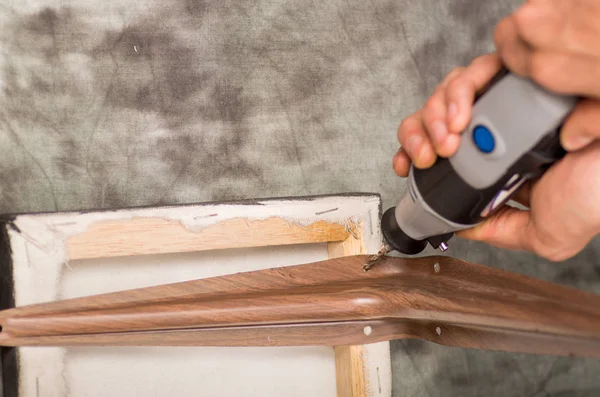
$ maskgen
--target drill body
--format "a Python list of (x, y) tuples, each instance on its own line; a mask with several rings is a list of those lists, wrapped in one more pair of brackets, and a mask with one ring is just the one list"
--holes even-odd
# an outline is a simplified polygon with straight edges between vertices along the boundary
[(418, 254), (426, 248), (428, 243), (434, 248), (444, 250), (448, 247), (447, 243), (456, 231), (475, 226), (502, 207), (526, 181), (539, 177), (553, 164), (564, 156), (565, 152), (560, 145), (559, 134), (561, 125), (577, 103), (577, 98), (559, 95), (547, 91), (532, 81), (514, 75), (503, 69), (475, 99), (470, 124), (461, 136), (461, 142), (456, 153), (451, 158), (439, 158), (432, 167), (425, 169), (410, 168), (407, 184), (407, 191), (395, 207), (390, 208), (382, 215), (381, 226), (384, 237), (389, 248), (408, 255)]

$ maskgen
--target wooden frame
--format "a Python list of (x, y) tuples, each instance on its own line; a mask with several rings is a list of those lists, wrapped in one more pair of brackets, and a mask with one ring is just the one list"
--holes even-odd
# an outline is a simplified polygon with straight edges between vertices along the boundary
[[(194, 251), (226, 248), (224, 241), (234, 241), (233, 246), (327, 243), (327, 260), (317, 261), (187, 281), (64, 300), (49, 296), (0, 312), (0, 345), (9, 346), (311, 346), (334, 346), (338, 396), (382, 396), (391, 394), (388, 340), (403, 338), (419, 338), (443, 345), (542, 354), (600, 357), (600, 296), (511, 273), (442, 256), (411, 258), (384, 258), (367, 273), (362, 268), (382, 242), (376, 225), (381, 211), (379, 200), (369, 196), (357, 196), (359, 205), (342, 208), (351, 198), (332, 198), (324, 202), (288, 201), (283, 212), (280, 201), (244, 207), (242, 213), (257, 212), (242, 218), (233, 206), (222, 211), (183, 209), (174, 217), (154, 208), (151, 219), (136, 212), (95, 215), (81, 214), (18, 217), (4, 225), (5, 234), (12, 256), (21, 266), (11, 273), (19, 285), (36, 282), (36, 270), (31, 268), (32, 255), (35, 263), (50, 258), (63, 269), (65, 253), (78, 258), (132, 255), (170, 251)], [(189, 221), (212, 219), (208, 224), (190, 226)], [(225, 212), (228, 219), (215, 219)], [(17, 293), (18, 302), (27, 302)], [(56, 228), (63, 228), (57, 238)]]
[(362, 270), (370, 255), (352, 255), (316, 262), (163, 285), (11, 309), (0, 313), (0, 344), (19, 346), (92, 345), (269, 346), (352, 345), (385, 341), (402, 338), (420, 338), (444, 345), (543, 354), (600, 357), (600, 296), (522, 276), (446, 257), (405, 258), (383, 258), (367, 273)]
[[(4, 236), (3, 277), (4, 283), (41, 284), (40, 278), (32, 272), (43, 272), (43, 277), (52, 278), (69, 266), (69, 261), (114, 257), (268, 246), (320, 243), (327, 243), (330, 258), (376, 252), (382, 242), (376, 223), (382, 210), (379, 195), (357, 194), (353, 195), (267, 200), (236, 203), (206, 204), (199, 205), (71, 213), (19, 215), (7, 217), (2, 228)], [(391, 374), (388, 341), (381, 341), (371, 345), (334, 346), (338, 396), (382, 397), (391, 395)], [(55, 301), (59, 298), (42, 290), (37, 294), (20, 294), (18, 290), (15, 296), (3, 295), (3, 309)], [(28, 361), (18, 350), (4, 350), (4, 385), (8, 395), (17, 395), (9, 378), (18, 376), (16, 361)], [(11, 267), (17, 263), (41, 263), (47, 261), (57, 265), (43, 270), (22, 266), (17, 270)], [(20, 377), (19, 388), (31, 390), (36, 389), (35, 381)]]

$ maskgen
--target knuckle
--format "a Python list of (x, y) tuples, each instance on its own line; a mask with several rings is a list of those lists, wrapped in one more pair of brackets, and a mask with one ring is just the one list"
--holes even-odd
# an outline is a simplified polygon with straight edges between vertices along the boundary
[(404, 130), (405, 129), (407, 124), (408, 118), (404, 118), (400, 123), (398, 129), (399, 132)]
[(539, 83), (543, 85), (552, 84), (553, 79), (552, 78), (553, 70), (552, 64), (548, 62), (548, 60), (545, 54), (539, 52), (535, 52), (531, 54), (528, 67), (531, 78), (535, 80)]
[(539, 30), (539, 24), (543, 23), (545, 28), (552, 28), (553, 22), (552, 18), (548, 18), (547, 14), (540, 10), (540, 6), (533, 4), (525, 4), (509, 17), (517, 32), (521, 34), (536, 34)]
[(477, 68), (487, 66), (489, 65), (492, 59), (489, 55), (485, 55), (479, 56), (473, 59), (470, 65), (470, 67)]
[(415, 123), (414, 120), (416, 116), (412, 115), (404, 119), (400, 124), (397, 135), (399, 142), (402, 143), (407, 137), (412, 127)]
[(451, 72), (451, 73), (453, 76), (457, 76), (464, 72), (466, 69), (466, 67), (462, 66), (458, 67), (455, 67)]
[(492, 39), (498, 52), (501, 50), (503, 42), (503, 35), (502, 26), (500, 22), (494, 29), (492, 35)]
[(549, 252), (544, 256), (543, 257), (548, 260), (552, 262), (560, 262), (565, 260), (569, 258), (570, 256), (564, 251), (560, 250), (554, 250)]
[(449, 83), (455, 79), (463, 73), (466, 69), (465, 67), (456, 67), (449, 72), (446, 79), (448, 83)]
[(562, 244), (554, 238), (545, 234), (539, 234), (538, 232), (537, 237), (530, 241), (530, 251), (536, 255), (547, 260), (554, 262), (558, 262), (563, 260), (567, 258), (568, 256)]
[(440, 101), (440, 94), (437, 92), (429, 98), (428, 99), (425, 104), (423, 109), (424, 113), (424, 119), (427, 119), (432, 117), (436, 112), (439, 107)]
[(462, 78), (458, 78), (449, 83), (447, 87), (446, 92), (449, 97), (453, 97), (458, 95), (460, 93), (466, 89), (464, 88), (468, 86), (468, 84)]
[(528, 66), (528, 74), (535, 82), (549, 90), (554, 91), (561, 92), (568, 89), (570, 84), (569, 81), (565, 80), (565, 71), (570, 69), (570, 62), (564, 55), (558, 54), (551, 54), (540, 52), (535, 52), (531, 54)]
[(543, 242), (537, 239), (534, 239), (530, 244), (529, 250), (536, 255), (543, 258), (549, 259), (547, 257), (550, 251), (548, 246)]
[(529, 14), (522, 12), (522, 11), (527, 9), (526, 6), (521, 8), (520, 12), (513, 13), (510, 17), (511, 21), (514, 25), (517, 31), (522, 33), (528, 30), (531, 22)]
[(474, 59), (469, 67), (473, 72), (474, 75), (488, 74), (490, 71), (498, 69), (501, 65), (500, 59), (497, 53), (490, 54), (486, 54)]
[(599, 120), (597, 118), (600, 114), (599, 114), (584, 101), (578, 104), (574, 111), (566, 120), (563, 129), (563, 134), (569, 135), (573, 134), (584, 135), (590, 135), (591, 129), (590, 127), (597, 128), (597, 123)]
[(493, 40), (497, 47), (502, 48), (505, 43), (507, 39), (510, 27), (510, 21), (507, 16), (501, 20), (496, 26), (493, 33)]
[(402, 120), (398, 128), (397, 135), (398, 140), (401, 142), (405, 131), (407, 127), (407, 119), (403, 119), (405, 120)]
[(425, 110), (429, 109), (435, 106), (437, 94), (438, 91), (437, 91), (427, 99), (423, 107), (424, 111)]

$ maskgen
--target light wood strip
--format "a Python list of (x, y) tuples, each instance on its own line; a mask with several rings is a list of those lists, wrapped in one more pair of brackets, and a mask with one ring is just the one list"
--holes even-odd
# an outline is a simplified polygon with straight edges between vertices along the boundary
[[(338, 397), (368, 397), (364, 358), (364, 347), (361, 345), (352, 345), (348, 346), (334, 346), (336, 366), (336, 375), (337, 393)], [(341, 242), (330, 242), (328, 245), (328, 254), (329, 258), (335, 258), (354, 255), (365, 254), (366, 250), (362, 236), (360, 233), (360, 228), (354, 228), (352, 232), (347, 239)]]
[(336, 373), (336, 377), (337, 393), (338, 397), (368, 397), (366, 385), (364, 362), (363, 352), (365, 347), (359, 344), (354, 346), (335, 346)]
[(239, 248), (333, 242), (342, 242), (350, 236), (350, 232), (344, 225), (322, 221), (315, 222), (309, 225), (300, 225), (278, 217), (273, 217), (265, 220), (232, 219), (208, 226), (197, 231), (191, 231), (179, 222), (160, 218), (140, 218), (127, 220), (105, 221), (94, 224), (82, 233), (71, 236), (67, 241), (67, 252), (70, 260), (123, 256), (185, 252)]

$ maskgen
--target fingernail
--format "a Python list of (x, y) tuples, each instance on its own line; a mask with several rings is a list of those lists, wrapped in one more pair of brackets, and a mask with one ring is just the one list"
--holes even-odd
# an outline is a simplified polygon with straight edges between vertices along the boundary
[(570, 151), (578, 150), (584, 147), (593, 141), (593, 138), (588, 136), (574, 136), (570, 138), (565, 140), (564, 145), (564, 149)]
[(438, 120), (432, 123), (432, 129), (431, 133), (434, 141), (435, 141), (437, 145), (440, 145), (444, 143), (448, 136), (448, 132), (446, 127), (443, 122), (442, 122)]
[(412, 135), (407, 142), (406, 148), (411, 158), (415, 159), (415, 158), (419, 153), (420, 149), (422, 145), (423, 139), (420, 135)]

